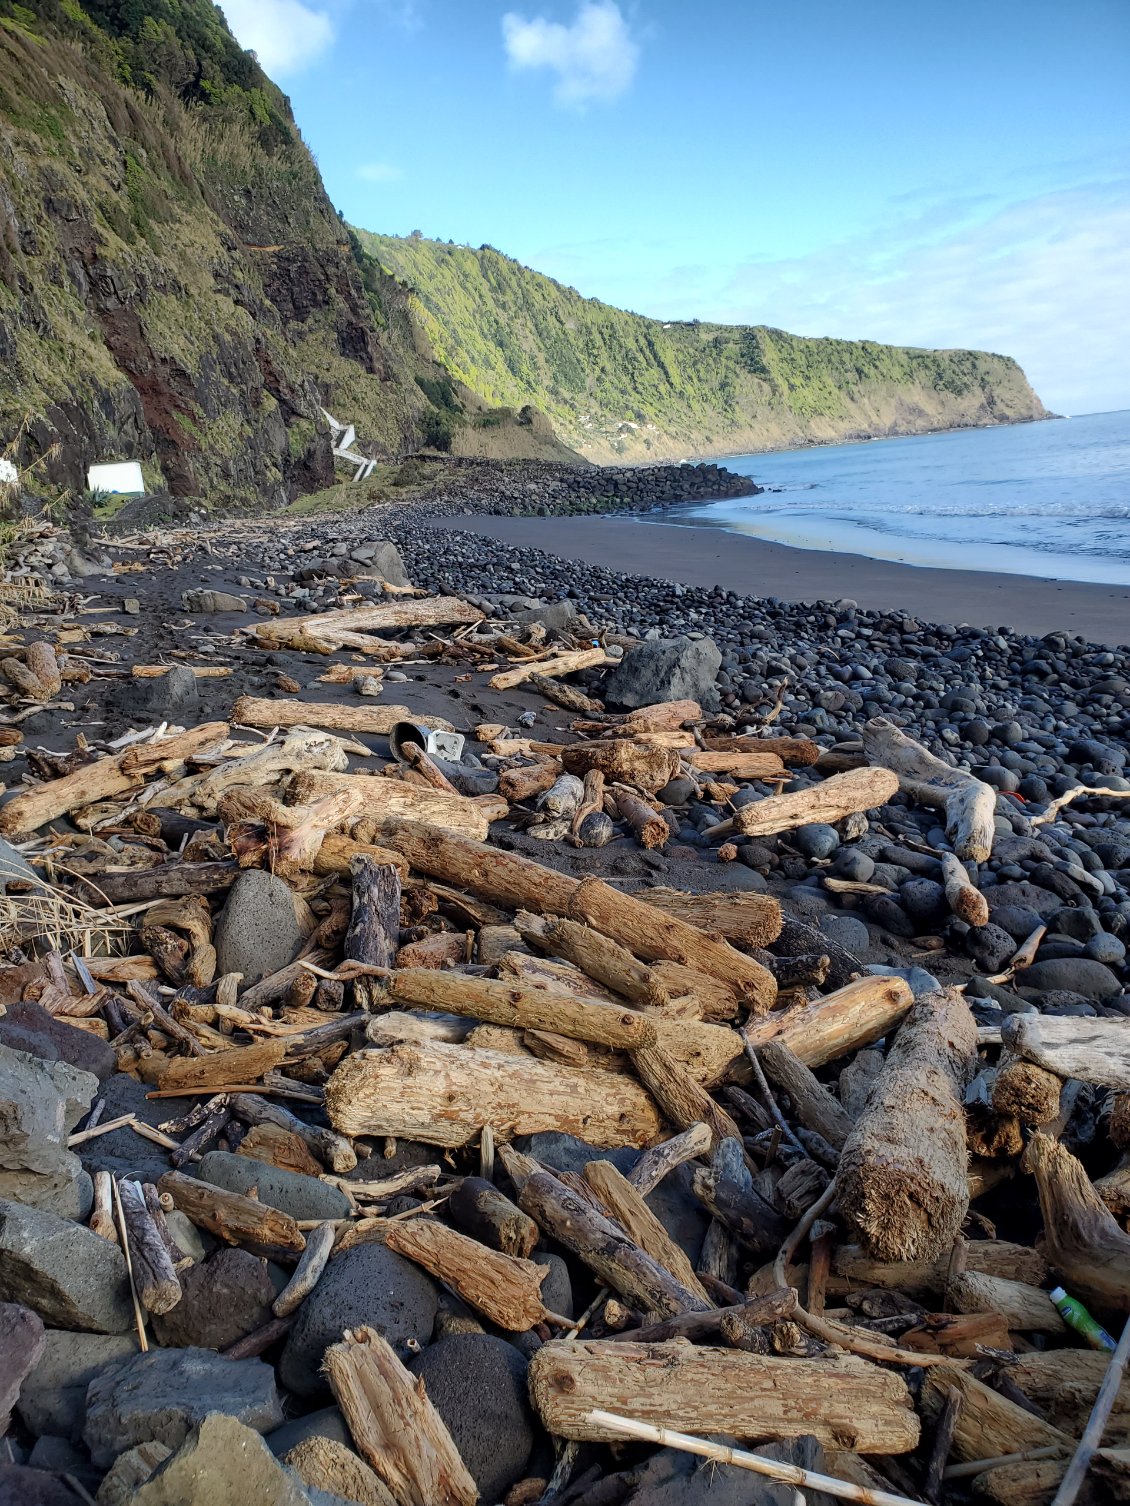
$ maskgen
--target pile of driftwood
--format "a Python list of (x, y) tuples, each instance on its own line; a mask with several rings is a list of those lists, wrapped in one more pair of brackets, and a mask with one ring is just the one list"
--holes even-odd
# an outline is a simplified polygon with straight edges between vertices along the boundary
[[(514, 1497), (581, 1501), (616, 1458), (578, 1445), (646, 1438), (741, 1462), (725, 1447), (671, 1439), (671, 1432), (756, 1443), (816, 1439), (818, 1476), (777, 1475), (855, 1500), (930, 1499), (965, 1491), (1009, 1503), (1126, 1496), (1130, 1475), (1130, 1396), (1115, 1365), (1067, 1328), (1048, 1291), (1060, 1283), (1117, 1334), (1130, 1303), (1130, 1050), (1124, 1021), (1019, 1015), (980, 1031), (957, 989), (915, 997), (903, 977), (861, 974), (850, 957), (761, 893), (622, 892), (594, 875), (578, 878), (488, 842), (488, 827), (504, 818), (569, 849), (601, 846), (618, 830), (655, 849), (672, 836), (658, 792), (682, 776), (719, 803), (718, 844), (822, 822), (849, 823), (902, 792), (941, 809), (954, 852), (944, 857), (953, 913), (983, 924), (985, 903), (960, 860), (987, 857), (993, 838), (993, 792), (879, 721), (857, 747), (824, 752), (802, 737), (731, 735), (688, 701), (613, 716), (560, 677), (605, 662), (605, 647), (554, 649), (485, 624), (468, 604), (439, 597), (261, 624), (252, 635), (261, 646), (361, 653), (369, 665), (443, 656), (493, 674), (495, 690), (525, 683), (579, 716), (566, 743), (535, 742), (500, 726), (476, 729), (483, 758), (501, 772), (498, 795), (463, 794), (458, 771), (417, 748), (374, 773), (349, 771), (372, 754), (350, 735), (390, 732), (406, 707), (242, 697), (228, 722), (141, 735), (110, 751), (81, 747), (0, 808), (0, 833), (18, 843), (44, 882), (10, 901), (9, 941), (23, 940), (17, 994), (111, 1043), (118, 1063), (178, 1109), (160, 1131), (134, 1126), (170, 1149), (172, 1170), (153, 1188), (99, 1174), (91, 1226), (129, 1250), (139, 1323), (180, 1300), (177, 1260), (162, 1214), (173, 1207), (222, 1240), (294, 1267), (270, 1325), (237, 1346), (241, 1355), (268, 1353), (337, 1253), (376, 1240), (422, 1267), (496, 1329), (541, 1337), (529, 1369), (532, 1407), (560, 1448), (558, 1473)], [(378, 1333), (344, 1333), (326, 1368), (357, 1447), (403, 1506), (475, 1501), (475, 1488), (439, 1415)], [(237, 876), (265, 867), (292, 887), (308, 939), (293, 963), (254, 983), (218, 971), (214, 921)], [(350, 1199), (350, 1217), (316, 1225), (190, 1176), (192, 1163), (217, 1146), (330, 1181)], [(510, 1142), (546, 1130), (641, 1153), (626, 1175), (599, 1155), (578, 1174), (553, 1170)], [(711, 1221), (695, 1261), (652, 1212), (648, 1194), (686, 1162), (691, 1194)], [(590, 1272), (596, 1295), (576, 1320), (542, 1304), (543, 1248)], [(434, 1163), (375, 1182), (349, 1179), (360, 1157), (402, 1138), (435, 1147)], [(1077, 1113), (1091, 1114), (1124, 1160), (1096, 1187), (1072, 1147)], [(60, 668), (32, 644), (20, 663), (46, 696)], [(777, 792), (733, 809), (737, 781), (761, 780)], [(815, 766), (825, 778), (786, 793), (791, 768)], [(460, 632), (410, 641), (374, 636), (443, 626)], [(88, 1123), (75, 1143), (111, 1127)]]

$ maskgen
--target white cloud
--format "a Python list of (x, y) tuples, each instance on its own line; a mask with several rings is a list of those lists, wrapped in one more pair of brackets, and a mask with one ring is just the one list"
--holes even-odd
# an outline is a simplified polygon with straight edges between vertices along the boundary
[(1023, 201), (972, 214), (956, 206), (946, 229), (942, 205), (924, 235), (921, 219), (899, 221), (870, 235), (794, 259), (751, 261), (736, 269), (728, 285), (691, 312), (733, 322), (766, 323), (801, 334), (860, 338), (931, 347), (975, 347), (1015, 356), (1048, 407), (1077, 414), (1130, 404), (1130, 362), (1124, 334), (1130, 326), (1130, 288), (1125, 271), (1130, 254), (1130, 183), (1113, 182), (1037, 194)]
[(262, 68), (271, 76), (296, 72), (316, 61), (333, 43), (335, 34), (331, 17), (324, 11), (316, 9), (300, 0), (222, 0), (222, 8), (232, 31), (242, 46), (255, 51)]
[(570, 26), (541, 17), (529, 19), (511, 11), (502, 17), (503, 40), (508, 60), (514, 69), (548, 68), (558, 76), (553, 95), (559, 104), (580, 107), (593, 100), (609, 101), (626, 92), (635, 74), (640, 50), (615, 0), (585, 0)]
[(399, 181), (403, 176), (402, 170), (397, 166), (384, 162), (372, 162), (359, 165), (357, 169), (357, 176), (367, 182), (377, 184), (385, 184)]

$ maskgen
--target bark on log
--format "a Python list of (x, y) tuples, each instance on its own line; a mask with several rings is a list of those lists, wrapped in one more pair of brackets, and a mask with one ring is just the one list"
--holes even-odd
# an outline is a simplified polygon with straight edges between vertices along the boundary
[(688, 699), (678, 701), (657, 703), (630, 711), (619, 721), (619, 726), (631, 732), (673, 730), (689, 724), (702, 721), (704, 713), (699, 703)]
[(581, 778), (591, 771), (600, 771), (607, 780), (633, 785), (653, 795), (678, 773), (680, 760), (677, 751), (629, 740), (571, 744), (561, 748), (560, 757), (564, 770)]
[(402, 1045), (353, 1053), (337, 1067), (326, 1086), (326, 1108), (334, 1128), (349, 1135), (391, 1135), (443, 1146), (460, 1146), (474, 1138), (485, 1123), (491, 1125), (498, 1139), (550, 1130), (573, 1134), (599, 1147), (642, 1146), (659, 1133), (660, 1120), (647, 1093), (629, 1078), (607, 1072), (551, 1067), (531, 1058), (434, 1042)]
[(773, 944), (780, 935), (783, 921), (779, 902), (767, 895), (724, 891), (694, 894), (667, 888), (655, 888), (645, 892), (640, 898), (650, 906), (677, 917), (705, 932), (720, 935), (742, 949), (764, 948)]
[(493, 675), (488, 683), (493, 690), (508, 690), (527, 681), (535, 674), (543, 678), (558, 677), (617, 661), (610, 661), (603, 648), (597, 647), (587, 649), (566, 651), (549, 658), (536, 660)]
[(962, 1226), (969, 1200), (963, 1095), (975, 1067), (977, 1027), (962, 996), (952, 991), (927, 996), (914, 1005), (895, 1038), (882, 1073), (859, 1120), (843, 1148), (835, 1185), (842, 1215), (871, 1254), (881, 1259), (904, 1260), (935, 1256), (950, 1245)]
[(1031, 1138), (1022, 1164), (1035, 1175), (1044, 1225), (1047, 1257), (1072, 1292), (1086, 1299), (1130, 1313), (1130, 1235), (1122, 1230), (1090, 1182), (1080, 1162), (1061, 1143), (1037, 1131)]
[(698, 1347), (679, 1341), (657, 1344), (552, 1341), (541, 1348), (530, 1363), (530, 1396), (544, 1426), (556, 1435), (576, 1440), (607, 1440), (613, 1436), (588, 1420), (591, 1410), (606, 1410), (664, 1427), (676, 1419), (681, 1430), (697, 1434), (725, 1433), (746, 1442), (814, 1435), (820, 1443), (861, 1453), (898, 1454), (912, 1450), (919, 1440), (919, 1425), (903, 1378), (855, 1356), (804, 1360), (756, 1355), (730, 1349)]
[(804, 1064), (812, 1069), (853, 1053), (883, 1036), (903, 1020), (914, 1002), (911, 989), (903, 979), (893, 976), (865, 976), (803, 1007), (750, 1022), (744, 1030), (751, 1047), (759, 1051), (773, 1040), (785, 1046)]
[(778, 796), (771, 796), (743, 807), (731, 818), (709, 829), (708, 835), (712, 841), (719, 842), (733, 836), (765, 836), (792, 830), (810, 823), (834, 823), (853, 813), (869, 811), (887, 803), (898, 790), (898, 780), (888, 769), (864, 768), (829, 777), (818, 785)]
[(412, 721), (438, 730), (451, 731), (453, 726), (443, 718), (425, 716), (401, 705), (353, 705), (243, 696), (238, 699), (232, 711), (233, 721), (241, 725), (261, 728), (272, 727), (306, 727), (387, 736), (397, 722)]
[[(1051, 1424), (1076, 1437), (1082, 1432), (1090, 1415), (1095, 1398), (1109, 1366), (1109, 1354), (1080, 1349), (1047, 1349), (1019, 1354), (1008, 1369), (1009, 1378), (1028, 1399), (1042, 1410)], [(1124, 1446), (1130, 1442), (1130, 1376), (1122, 1381), (1104, 1438), (1109, 1445)]]
[(448, 1199), (446, 1210), (456, 1225), (477, 1240), (504, 1254), (525, 1259), (529, 1257), (539, 1237), (537, 1225), (490, 1182), (482, 1177), (466, 1176)]
[(357, 1449), (391, 1491), (399, 1506), (476, 1506), (479, 1491), (462, 1460), (449, 1431), (425, 1393), (426, 1389), (406, 1370), (387, 1341), (370, 1328), (347, 1331), (342, 1341), (328, 1348), (323, 1368)]
[(632, 1009), (572, 997), (556, 991), (515, 987), (503, 980), (490, 980), (452, 972), (417, 969), (390, 974), (387, 993), (393, 1001), (421, 1009), (467, 1016), (507, 1027), (545, 1031), (626, 1051), (655, 1042), (656, 1025), (651, 1018)]
[(1017, 1280), (967, 1271), (952, 1278), (946, 1288), (948, 1305), (960, 1313), (992, 1313), (998, 1315), (1011, 1331), (1044, 1333), (1063, 1338), (1069, 1331), (1046, 1291)]
[(781, 1040), (765, 1044), (758, 1054), (768, 1076), (788, 1093), (795, 1116), (805, 1127), (818, 1133), (835, 1149), (841, 1149), (854, 1126), (852, 1118), (829, 1090), (819, 1082), (807, 1066)]
[(969, 1371), (946, 1363), (927, 1368), (922, 1393), (922, 1407), (932, 1421), (940, 1413), (948, 1390), (954, 1386), (962, 1396), (962, 1405), (954, 1435), (953, 1455), (961, 1461), (987, 1459), (1047, 1446), (1072, 1447), (1072, 1441), (1066, 1435), (975, 1378)]
[(821, 752), (820, 745), (805, 737), (791, 737), (781, 736), (764, 738), (748, 735), (707, 736), (703, 737), (703, 747), (708, 750), (726, 752), (763, 752), (774, 755), (785, 764), (794, 767), (810, 766), (816, 762)]
[(447, 832), (478, 840), (485, 837), (492, 819), (487, 808), (464, 796), (453, 796), (395, 778), (331, 773), (299, 773), (291, 780), (287, 796), (293, 803), (306, 804), (342, 789), (355, 790), (359, 797), (357, 815), (374, 823), (374, 833), (385, 839), (399, 829), (402, 820), (426, 822)]
[(735, 1234), (757, 1255), (764, 1256), (776, 1251), (790, 1232), (791, 1225), (751, 1184), (747, 1185), (735, 1178), (719, 1176), (713, 1168), (696, 1168), (693, 1174), (692, 1185), (695, 1195), (714, 1218)]
[(952, 912), (957, 918), (974, 927), (983, 927), (989, 923), (990, 915), (988, 900), (972, 882), (966, 869), (954, 854), (942, 851), (938, 854), (942, 872), (946, 898)]
[(269, 1101), (254, 1094), (238, 1093), (229, 1097), (229, 1106), (234, 1114), (246, 1123), (258, 1125), (272, 1124), (296, 1134), (318, 1158), (341, 1176), (357, 1167), (357, 1156), (349, 1142), (333, 1130), (311, 1125), (278, 1104)]
[(671, 829), (661, 815), (654, 808), (628, 788), (618, 784), (613, 786), (612, 793), (620, 817), (632, 830), (640, 846), (648, 850), (663, 848), (671, 836)]
[(663, 1012), (673, 1017), (717, 1023), (733, 1020), (740, 1010), (739, 1001), (729, 986), (706, 974), (674, 962), (659, 960), (650, 965), (658, 984), (666, 991), (670, 1003)]
[(0, 809), (0, 833), (6, 837), (35, 831), (48, 822), (83, 807), (128, 793), (162, 770), (174, 769), (190, 757), (226, 740), (229, 729), (227, 722), (211, 722), (158, 742), (133, 747), (113, 757), (100, 759), (58, 779), (52, 780), (12, 799)]
[(512, 910), (526, 910), (584, 921), (648, 961), (664, 958), (695, 967), (731, 985), (759, 1012), (769, 1008), (775, 996), (775, 984), (767, 971), (726, 944), (673, 917), (665, 917), (647, 905), (594, 879), (576, 881), (526, 859), (409, 819), (389, 821), (383, 838), (406, 856), (414, 868), (440, 880), (456, 884)]
[(157, 1183), (159, 1192), (170, 1195), (175, 1207), (186, 1214), (192, 1222), (207, 1230), (226, 1243), (241, 1246), (267, 1259), (293, 1259), (305, 1249), (305, 1239), (292, 1216), (252, 1198), (229, 1192), (178, 1172), (168, 1172)]
[(437, 1221), (417, 1218), (390, 1224), (385, 1236), (386, 1247), (422, 1266), (430, 1274), (451, 1287), (470, 1306), (501, 1328), (515, 1332), (525, 1332), (545, 1319), (546, 1311), (539, 1290), (550, 1268), (527, 1259), (498, 1252)]
[(1061, 1017), (1040, 1015), (1012, 1015), (1003, 1022), (1001, 1033), (1002, 1043), (1012, 1054), (1032, 1062), (1063, 1079), (1072, 1078), (1124, 1091), (1130, 1088), (1130, 1019)]
[(366, 857), (379, 864), (392, 864), (396, 866), (402, 881), (406, 881), (409, 875), (409, 867), (400, 854), (375, 844), (364, 843), (339, 833), (326, 833), (313, 860), (310, 870), (317, 876), (327, 876), (332, 873), (347, 874), (354, 857)]
[[(857, 1245), (845, 1245), (837, 1248), (833, 1257), (833, 1270), (854, 1288), (882, 1287), (897, 1290), (916, 1298), (944, 1292), (949, 1274), (950, 1254), (948, 1250), (934, 1259), (909, 1262), (878, 1262)], [(1038, 1287), (1047, 1280), (1047, 1263), (1039, 1252), (1026, 1246), (998, 1240), (971, 1240), (964, 1245), (967, 1272), (1019, 1280)]]
[(287, 1041), (282, 1038), (267, 1038), (251, 1045), (216, 1051), (196, 1058), (177, 1058), (170, 1060), (160, 1073), (158, 1082), (161, 1089), (199, 1088), (202, 1093), (229, 1083), (254, 1083), (267, 1072), (279, 1066), (287, 1054)]
[(992, 851), (996, 794), (994, 789), (965, 770), (948, 765), (884, 718), (873, 718), (863, 728), (863, 748), (869, 760), (897, 774), (899, 787), (914, 799), (944, 812), (946, 834), (958, 858), (980, 863), (987, 861)]
[(118, 1188), (128, 1239), (133, 1276), (139, 1299), (149, 1314), (160, 1315), (171, 1311), (182, 1299), (182, 1288), (171, 1258), (147, 1206), (141, 1185), (135, 1181), (120, 1179)]
[(613, 1219), (618, 1222), (635, 1244), (675, 1278), (678, 1283), (708, 1305), (713, 1305), (684, 1250), (675, 1242), (644, 1200), (643, 1196), (611, 1162), (598, 1160), (586, 1163), (582, 1173), (585, 1181)]
[(522, 910), (515, 918), (516, 928), (524, 941), (574, 964), (591, 979), (643, 1009), (662, 1009), (668, 1002), (667, 990), (651, 968), (638, 961), (626, 947), (587, 927), (559, 917), (544, 918)]
[(621, 1294), (632, 1306), (644, 1312), (666, 1316), (709, 1308), (709, 1301), (681, 1284), (674, 1276), (637, 1245), (619, 1223), (605, 1216), (591, 1201), (586, 1201), (549, 1172), (538, 1172), (529, 1177), (519, 1195), (519, 1205), (551, 1236), (591, 1267), (603, 1283)]
[[(351, 862), (352, 904), (350, 923), (343, 944), (343, 953), (346, 960), (383, 968), (391, 968), (399, 945), (401, 889), (399, 870), (393, 864), (378, 864), (366, 857), (357, 857)], [(375, 980), (359, 978), (354, 981), (354, 998), (360, 1008), (370, 1007), (381, 987)]]
[(713, 1137), (713, 1145), (728, 1137), (741, 1138), (739, 1129), (730, 1115), (722, 1109), (684, 1067), (659, 1045), (651, 1045), (632, 1053), (633, 1065), (640, 1079), (668, 1119), (679, 1129), (687, 1129), (700, 1122), (708, 1126)]
[(527, 683), (531, 689), (539, 692), (554, 704), (568, 710), (584, 714), (603, 711), (603, 703), (585, 695), (574, 687), (558, 684), (541, 672), (533, 672), (527, 678)]
[(163, 898), (176, 898), (188, 895), (218, 893), (231, 887), (241, 871), (237, 862), (214, 862), (188, 863), (174, 859), (152, 868), (100, 873), (96, 879), (79, 881), (79, 888), (83, 898), (92, 905), (97, 906), (137, 903)]

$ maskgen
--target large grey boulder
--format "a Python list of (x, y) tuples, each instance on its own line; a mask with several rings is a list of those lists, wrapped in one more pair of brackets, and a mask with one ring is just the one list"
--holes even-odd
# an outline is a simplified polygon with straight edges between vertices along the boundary
[(46, 1345), (45, 1331), (41, 1318), (22, 1304), (0, 1303), (0, 1437), (6, 1432), (10, 1416), (20, 1394), (22, 1384), (30, 1371), (38, 1364)]
[(512, 1484), (524, 1476), (535, 1439), (535, 1430), (527, 1390), (527, 1360), (515, 1347), (501, 1339), (485, 1334), (463, 1333), (438, 1340), (409, 1363), (410, 1371), (424, 1381), (429, 1397), (449, 1431), (463, 1461), (477, 1484), (481, 1501), (499, 1501)]
[(153, 1316), (153, 1332), (163, 1347), (194, 1347), (216, 1350), (229, 1346), (269, 1321), (276, 1290), (264, 1260), (237, 1248), (222, 1248), (204, 1263), (194, 1264), (181, 1272), (182, 1299), (166, 1314)]
[(367, 542), (355, 547), (351, 552), (350, 559), (363, 567), (359, 573), (361, 576), (378, 579), (394, 587), (409, 588), (411, 583), (407, 575), (397, 546), (389, 540)]
[(6, 1006), (6, 1012), (0, 1019), (0, 1043), (14, 1050), (23, 1052), (49, 1062), (61, 1061), (104, 1080), (115, 1071), (115, 1053), (107, 1042), (88, 1032), (74, 1027), (54, 1016), (33, 1001), (17, 1001)]
[(309, 933), (305, 910), (287, 883), (264, 870), (249, 869), (240, 874), (230, 891), (216, 925), (214, 940), (217, 953), (218, 974), (242, 973), (245, 987), (287, 966), (299, 953)]
[(243, 597), (209, 588), (186, 590), (182, 595), (182, 604), (186, 612), (202, 614), (212, 614), (230, 612), (246, 612), (248, 608), (247, 601)]
[(192, 669), (186, 665), (177, 665), (161, 676), (130, 679), (122, 682), (116, 697), (116, 706), (120, 713), (127, 718), (151, 718), (191, 724), (197, 717), (201, 702), (199, 687)]
[(605, 680), (603, 695), (608, 704), (632, 709), (651, 704), (688, 699), (696, 701), (706, 710), (715, 710), (720, 702), (715, 680), (721, 665), (721, 653), (712, 639), (680, 638), (645, 642), (627, 651), (621, 663), (611, 670)]
[(207, 1349), (156, 1349), (134, 1357), (96, 1377), (89, 1385), (84, 1439), (96, 1465), (106, 1468), (125, 1450), (152, 1438), (176, 1450), (210, 1413), (221, 1412), (261, 1434), (279, 1426), (283, 1419), (272, 1368), (258, 1359), (228, 1360)]
[(1060, 958), (1038, 962), (1016, 974), (1016, 983), (1022, 988), (1045, 992), (1060, 990), (1073, 992), (1091, 1000), (1101, 1000), (1121, 993), (1121, 985), (1112, 970), (1102, 963), (1085, 958)]
[(23, 1303), (39, 1314), (48, 1325), (99, 1333), (125, 1333), (133, 1322), (125, 1262), (118, 1246), (73, 1221), (11, 1201), (0, 1201), (0, 1300)]
[(13, 890), (24, 891), (41, 887), (41, 880), (22, 854), (4, 839), (0, 838), (0, 893), (7, 893), (10, 884)]
[(61, 1061), (50, 1061), (0, 1044), (0, 1197), (75, 1219), (86, 1218), (92, 1203), (92, 1184), (78, 1157), (66, 1149), (66, 1136), (89, 1107), (98, 1088), (98, 1078)]
[(403, 1361), (409, 1357), (409, 1339), (426, 1346), (432, 1337), (437, 1309), (437, 1290), (429, 1278), (416, 1266), (381, 1245), (361, 1245), (332, 1260), (314, 1290), (301, 1305), (278, 1364), (282, 1385), (304, 1397), (324, 1396), (330, 1390), (320, 1370), (326, 1348), (340, 1340), (346, 1329), (367, 1325), (387, 1339)]
[(176, 1451), (132, 1496), (133, 1506), (310, 1506), (312, 1498), (298, 1476), (281, 1464), (266, 1446), (256, 1430), (233, 1417), (214, 1410), (181, 1444)]
[(214, 1151), (202, 1156), (195, 1173), (202, 1180), (230, 1192), (249, 1196), (254, 1189), (259, 1201), (289, 1214), (296, 1219), (343, 1219), (350, 1215), (350, 1202), (340, 1190), (314, 1177), (278, 1168), (254, 1158), (225, 1152)]
[(35, 1437), (50, 1433), (76, 1441), (81, 1438), (89, 1383), (102, 1371), (121, 1362), (137, 1352), (137, 1341), (133, 1334), (107, 1335), (47, 1329), (43, 1354), (21, 1389), (16, 1411), (25, 1426)]
[(33, 1467), (5, 1464), (0, 1464), (0, 1506), (79, 1506), (83, 1499), (60, 1478)]

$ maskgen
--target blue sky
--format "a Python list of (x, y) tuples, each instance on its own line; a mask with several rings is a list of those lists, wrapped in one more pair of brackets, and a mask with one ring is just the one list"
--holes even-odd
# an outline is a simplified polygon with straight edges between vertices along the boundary
[(1124, 0), (955, 0), (929, 8), (894, 0), (501, 0), (229, 0), (223, 7), (236, 34), (288, 93), (336, 206), (363, 228), (491, 245), (595, 297), (654, 316), (766, 323), (804, 334), (987, 348), (1017, 356), (1048, 405), (1068, 414), (1130, 406), (1130, 5)]

